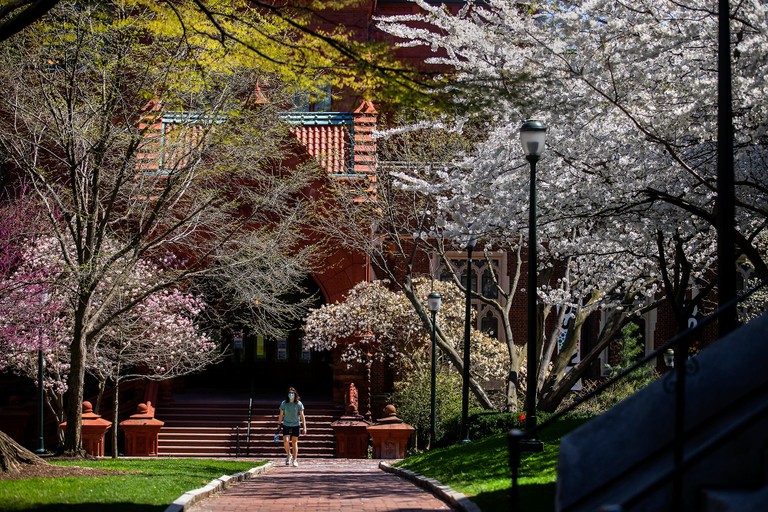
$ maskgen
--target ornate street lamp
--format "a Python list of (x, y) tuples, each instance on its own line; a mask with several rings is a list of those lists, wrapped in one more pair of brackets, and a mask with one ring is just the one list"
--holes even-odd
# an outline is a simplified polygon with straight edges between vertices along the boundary
[(462, 397), (461, 436), (461, 442), (465, 443), (470, 442), (468, 428), (468, 413), (469, 391), (470, 369), (470, 333), (471, 311), (471, 288), (473, 267), (472, 258), (472, 253), (477, 241), (470, 233), (468, 242), (466, 247), (467, 251), (466, 282), (465, 326), (464, 339), (463, 362)]
[[(536, 406), (538, 343), (537, 300), (537, 242), (536, 165), (545, 148), (546, 132), (546, 127), (540, 120), (526, 120), (520, 128), (520, 141), (525, 155), (530, 165), (529, 224), (528, 269), (528, 296), (527, 313), (528, 320), (527, 363), (526, 421), (526, 431), (531, 432), (536, 428)], [(533, 438), (522, 440), (529, 450), (540, 451), (543, 447), (542, 443), (534, 433)]]
[(441, 303), (441, 295), (436, 292), (431, 292), (428, 296), (428, 306), (431, 313), (432, 322), (431, 339), (431, 392), (430, 396), (431, 402), (430, 416), (429, 447), (431, 449), (435, 441), (436, 433), (436, 316), (439, 310)]

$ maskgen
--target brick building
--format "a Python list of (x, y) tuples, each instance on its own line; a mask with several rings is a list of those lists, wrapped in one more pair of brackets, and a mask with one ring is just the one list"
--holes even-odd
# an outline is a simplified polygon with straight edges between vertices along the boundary
[[(232, 350), (232, 357), (204, 373), (162, 383), (159, 388), (129, 390), (127, 405), (151, 397), (161, 411), (162, 401), (176, 394), (202, 390), (235, 396), (245, 395), (275, 401), (288, 386), (296, 386), (305, 399), (343, 405), (348, 384), (354, 383), (361, 392), (361, 411), (375, 418), (384, 405), (386, 393), (391, 390), (392, 376), (385, 365), (378, 363), (348, 368), (335, 353), (302, 351), (300, 325), (296, 325), (286, 338), (270, 339), (234, 326), (224, 339)], [(293, 125), (293, 133), (309, 157), (316, 158), (331, 180), (353, 179), (368, 182), (370, 193), (376, 193), (376, 145), (371, 135), (378, 123), (381, 107), (352, 93), (332, 97), (329, 89), (325, 97), (306, 98), (297, 97), (293, 108), (284, 118)], [(376, 272), (368, 258), (363, 254), (338, 248), (327, 257), (322, 271), (309, 276), (305, 285), (308, 293), (319, 296), (318, 304), (340, 302), (357, 283), (376, 278)], [(344, 10), (330, 12), (325, 16), (329, 23), (339, 23), (351, 29), (361, 40), (382, 41), (386, 36), (374, 28), (374, 17), (414, 12), (416, 6), (402, 0), (372, 0)], [(512, 256), (502, 252), (491, 255), (490, 262), (476, 259), (472, 269), (474, 285), (479, 292), (489, 286), (488, 276), (491, 271), (498, 275), (501, 286), (507, 287), (516, 267)], [(642, 336), (647, 353), (674, 333), (666, 327), (673, 325), (668, 310), (649, 313), (642, 323)], [(512, 307), (512, 325), (517, 340), (526, 339), (526, 302), (523, 294)], [(477, 302), (476, 328), (499, 335), (499, 320), (489, 308)], [(31, 432), (23, 423), (32, 421), (31, 415), (24, 416), (22, 407), (10, 411), (6, 406), (3, 416), (11, 425), (16, 436)], [(582, 350), (588, 350), (590, 341), (597, 336), (601, 319), (596, 317), (590, 321), (582, 336)], [(400, 57), (413, 63), (422, 63), (426, 49), (397, 50)], [(457, 250), (448, 255), (461, 275), (466, 272), (465, 251)], [(433, 272), (434, 278), (446, 278), (438, 262), (425, 259), (421, 273)], [(590, 376), (598, 377), (611, 356), (607, 352), (593, 368)], [(458, 9), (464, 1), (443, 1), (437, 2)]]

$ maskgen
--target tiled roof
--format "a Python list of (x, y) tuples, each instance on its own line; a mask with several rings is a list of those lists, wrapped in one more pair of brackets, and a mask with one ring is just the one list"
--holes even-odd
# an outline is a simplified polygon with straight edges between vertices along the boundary
[(365, 100), (353, 113), (341, 112), (290, 112), (283, 116), (286, 121), (297, 126), (292, 131), (309, 154), (316, 158), (328, 174), (335, 176), (371, 175), (375, 170), (376, 145), (372, 133), (376, 126), (378, 113), (371, 102)]
[(330, 174), (344, 174), (349, 172), (350, 164), (350, 131), (348, 126), (340, 125), (320, 125), (312, 124), (297, 126), (292, 130), (296, 137), (306, 149), (309, 154), (317, 159), (322, 167)]
[[(373, 135), (377, 122), (378, 113), (371, 102), (365, 101), (353, 112), (288, 112), (282, 116), (288, 122), (294, 125), (292, 132), (310, 155), (315, 158), (330, 176), (347, 179), (363, 179), (368, 181), (367, 191), (370, 197), (375, 191), (376, 145)], [(164, 111), (160, 101), (150, 101), (145, 108), (139, 123), (139, 129), (145, 131), (145, 137), (137, 156), (137, 169), (145, 174), (162, 175), (169, 169), (184, 164), (195, 155), (195, 151), (204, 126), (219, 123), (224, 119), (192, 113)]]

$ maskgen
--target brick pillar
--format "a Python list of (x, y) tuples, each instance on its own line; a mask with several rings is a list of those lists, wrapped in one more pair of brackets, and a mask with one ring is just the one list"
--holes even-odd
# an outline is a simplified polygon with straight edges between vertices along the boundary
[(373, 137), (373, 132), (377, 126), (378, 113), (374, 106), (371, 102), (366, 100), (353, 112), (353, 173), (359, 175), (365, 175), (369, 182), (367, 189), (370, 198), (375, 197), (376, 173), (376, 143)]

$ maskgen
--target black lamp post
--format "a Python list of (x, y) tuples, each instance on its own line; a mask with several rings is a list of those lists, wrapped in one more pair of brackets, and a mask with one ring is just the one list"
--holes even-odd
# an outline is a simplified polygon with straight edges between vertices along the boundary
[(428, 306), (431, 312), (432, 323), (431, 338), (431, 391), (430, 398), (431, 400), (429, 442), (428, 447), (431, 449), (434, 443), (436, 435), (436, 316), (439, 310), (441, 303), (441, 296), (438, 292), (433, 292), (428, 295)]
[(466, 284), (465, 325), (464, 340), (463, 363), (462, 407), (461, 426), (461, 442), (465, 443), (470, 442), (468, 428), (468, 412), (469, 390), (470, 368), (470, 337), (471, 307), (471, 288), (473, 267), (472, 260), (472, 253), (477, 241), (470, 233), (468, 242), (466, 247), (467, 251)]
[(44, 440), (44, 404), (43, 373), (44, 369), (43, 358), (43, 352), (41, 348), (38, 351), (38, 413), (39, 429), (38, 448), (33, 452), (39, 455), (45, 453)]
[[(733, 156), (734, 140), (732, 94), (730, 11), (729, 0), (718, 0), (718, 128), (717, 157), (717, 194), (716, 198), (717, 266), (718, 306), (723, 307), (737, 296), (736, 283), (735, 224), (735, 182)], [(739, 325), (736, 306), (723, 311), (718, 322), (719, 334), (722, 338)]]
[[(527, 369), (526, 418), (525, 430), (531, 433), (536, 426), (536, 408), (538, 341), (537, 302), (537, 248), (536, 165), (545, 148), (546, 128), (540, 120), (529, 120), (524, 122), (520, 129), (520, 139), (523, 150), (530, 165), (529, 225), (528, 270), (528, 299), (527, 310), (528, 316)], [(543, 446), (534, 433), (532, 438), (522, 440), (529, 450), (542, 450)]]
[[(42, 342), (42, 327), (38, 331), (38, 403), (38, 431), (39, 435), (38, 442), (38, 448), (33, 452), (40, 455), (45, 453), (44, 436), (44, 381), (43, 377), (44, 367), (44, 362)], [(41, 308), (48, 300), (48, 296), (45, 292), (40, 301)]]

